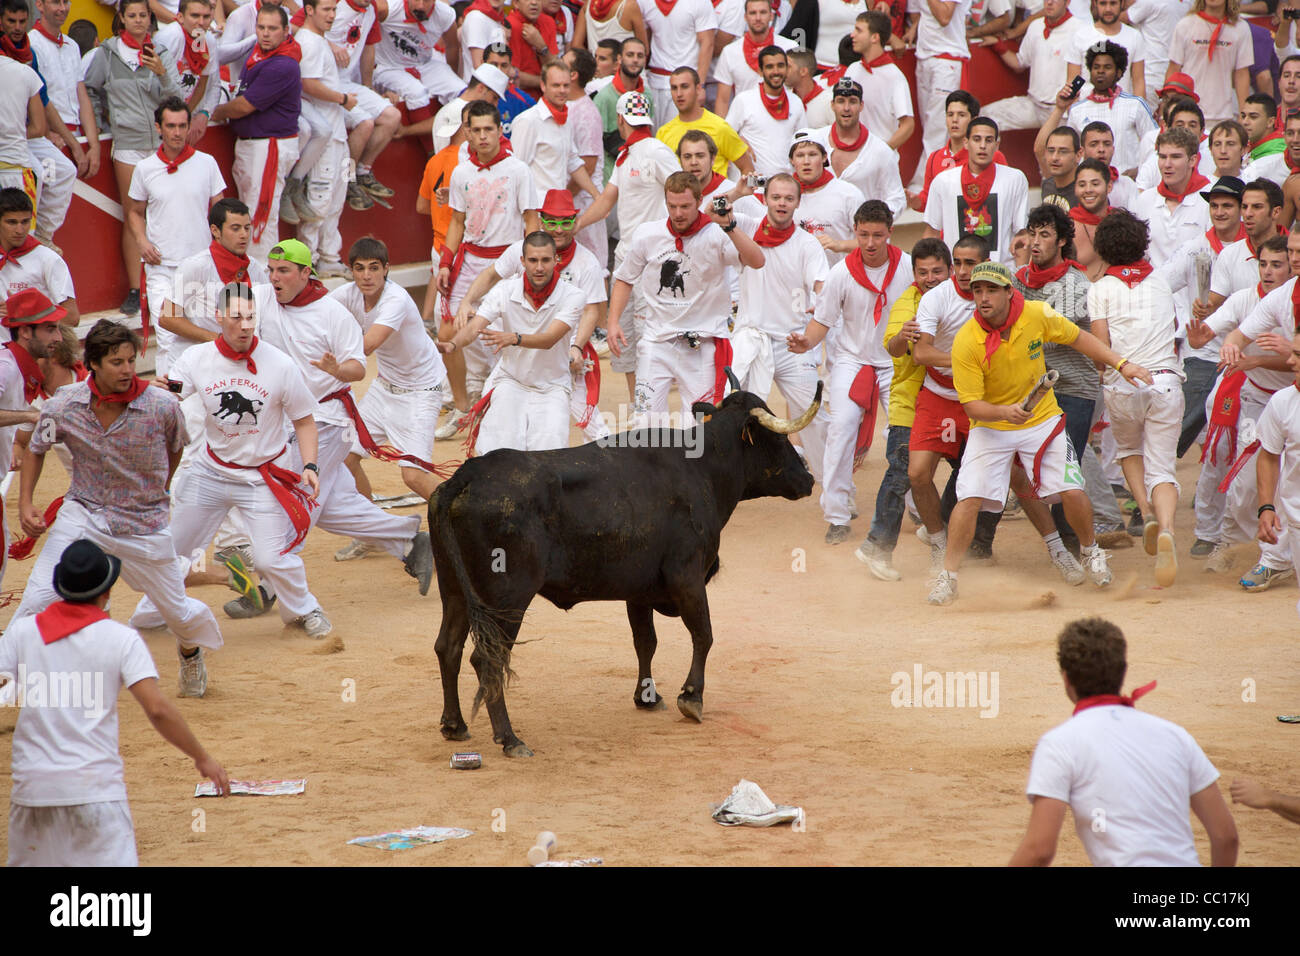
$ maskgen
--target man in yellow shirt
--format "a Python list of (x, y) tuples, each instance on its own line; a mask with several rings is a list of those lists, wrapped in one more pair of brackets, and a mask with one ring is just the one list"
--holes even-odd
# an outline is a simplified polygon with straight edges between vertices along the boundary
[(676, 153), (679, 141), (688, 130), (695, 129), (701, 130), (710, 136), (717, 147), (713, 169), (720, 175), (727, 176), (729, 164), (734, 163), (742, 174), (752, 174), (754, 169), (752, 153), (746, 143), (723, 118), (703, 107), (703, 91), (697, 71), (690, 67), (680, 67), (670, 75), (670, 92), (679, 115), (659, 127), (656, 137)]
[(957, 597), (957, 573), (981, 508), (1000, 511), (1006, 499), (1013, 464), (1019, 460), (1040, 499), (1059, 499), (1069, 523), (1080, 539), (1081, 557), (1090, 580), (1100, 588), (1112, 581), (1105, 551), (1098, 546), (1093, 534), (1091, 505), (1085, 491), (1083, 478), (1064, 430), (1064, 417), (1051, 389), (1026, 409), (1025, 405), (1046, 371), (1043, 350), (1045, 341), (1071, 346), (1096, 362), (1115, 368), (1125, 380), (1153, 383), (1149, 371), (1129, 362), (1043, 302), (1028, 302), (1012, 288), (1012, 274), (1003, 264), (988, 262), (977, 265), (971, 274), (971, 290), (975, 304), (975, 316), (958, 331), (951, 350), (954, 386), (972, 424), (957, 484), (957, 503), (948, 522), (948, 545), (943, 566), (929, 595), (928, 603), (946, 605)]

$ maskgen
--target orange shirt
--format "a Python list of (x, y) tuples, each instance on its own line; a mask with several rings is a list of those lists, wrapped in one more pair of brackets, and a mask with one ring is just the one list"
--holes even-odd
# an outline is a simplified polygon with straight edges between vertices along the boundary
[(424, 171), (418, 194), (430, 203), (433, 234), (433, 244), (434, 260), (441, 253), (452, 214), (450, 205), (439, 203), (435, 195), (435, 190), (448, 188), (452, 172), (457, 164), (459, 142), (445, 148), (429, 159)]

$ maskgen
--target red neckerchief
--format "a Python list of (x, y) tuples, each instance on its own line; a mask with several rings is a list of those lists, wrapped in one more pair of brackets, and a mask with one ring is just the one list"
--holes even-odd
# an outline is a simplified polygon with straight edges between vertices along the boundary
[(828, 184), (834, 177), (832, 171), (828, 168), (823, 167), (819, 178), (810, 183), (805, 183), (800, 180), (801, 193), (811, 192), (821, 188)]
[(1154, 271), (1150, 261), (1143, 259), (1138, 262), (1129, 264), (1109, 267), (1106, 271), (1106, 275), (1115, 276), (1125, 283), (1130, 289), (1146, 279)]
[(753, 237), (755, 242), (760, 246), (769, 248), (781, 245), (793, 235), (796, 227), (793, 221), (783, 229), (776, 229), (771, 224), (769, 218), (765, 216), (756, 230)]
[(616, 0), (589, 0), (588, 7), (588, 11), (592, 18), (598, 22), (604, 22), (613, 8)]
[(540, 101), (544, 104), (554, 120), (560, 126), (564, 126), (567, 119), (567, 103), (563, 106), (559, 108), (554, 107), (550, 102), (543, 97)]
[(284, 307), (303, 307), (311, 304), (328, 295), (328, 289), (316, 278), (310, 278), (306, 286), (289, 302)]
[(1045, 40), (1050, 38), (1052, 31), (1069, 20), (1072, 16), (1068, 9), (1066, 13), (1055, 21), (1053, 21), (1049, 18), (1044, 17), (1044, 30), (1043, 35)]
[(1112, 109), (1119, 93), (1119, 86), (1111, 87), (1109, 95), (1104, 95), (1098, 94), (1095, 90), (1089, 95), (1087, 99), (1092, 102), (1101, 103), (1107, 103), (1108, 109)]
[(20, 258), (41, 245), (34, 237), (29, 234), (19, 246), (12, 250), (6, 251), (0, 248), (0, 270), (11, 261), (16, 264)]
[(960, 298), (966, 301), (973, 301), (973, 294), (968, 291), (963, 291), (959, 285), (955, 276), (951, 280), (954, 290)]
[(35, 29), (43, 36), (58, 47), (62, 47), (65, 37), (61, 32), (51, 33), (44, 23), (43, 18), (36, 21)]
[(1211, 34), (1207, 52), (1207, 61), (1212, 61), (1214, 53), (1216, 49), (1218, 39), (1223, 28), (1227, 23), (1227, 19), (1219, 19), (1212, 17), (1203, 11), (1197, 13), (1197, 16), (1209, 23), (1214, 24), (1214, 28)]
[(247, 350), (242, 352), (236, 351), (221, 335), (214, 340), (218, 353), (232, 362), (245, 361), (250, 374), (257, 375), (256, 365), (252, 356), (259, 343), (258, 337), (254, 335)]
[(428, 32), (423, 21), (416, 18), (411, 14), (408, 1), (403, 0), (403, 4), (405, 15), (405, 23), (417, 25), (418, 30), (422, 33)]
[(129, 404), (142, 394), (150, 386), (147, 381), (138, 376), (134, 376), (131, 384), (126, 391), (105, 394), (100, 392), (92, 375), (87, 381), (90, 391), (100, 404)]
[(720, 185), (726, 181), (724, 176), (712, 171), (710, 181), (703, 187), (703, 194), (709, 194), (715, 191)]
[(838, 132), (838, 124), (832, 124), (830, 128), (830, 140), (835, 149), (850, 152), (857, 152), (864, 146), (869, 136), (869, 132), (866, 126), (859, 123), (858, 135), (854, 140), (847, 142), (841, 139)]
[(987, 324), (977, 308), (972, 314), (980, 327), (987, 333), (985, 341), (985, 363), (991, 367), (991, 359), (1021, 315), (1025, 302), (1023, 296), (1018, 292), (1013, 291), (1009, 305), (1008, 318), (1000, 328), (993, 328)]
[(1133, 707), (1140, 698), (1157, 687), (1157, 681), (1153, 681), (1134, 690), (1130, 696), (1114, 695), (1096, 695), (1080, 699), (1072, 712), (1072, 716), (1092, 707), (1114, 705)]
[(760, 83), (758, 89), (761, 103), (772, 118), (779, 121), (789, 119), (790, 105), (789, 94), (783, 88), (778, 98), (774, 99), (770, 98), (767, 92), (765, 83)]
[(24, 397), (26, 402), (30, 403), (43, 394), (44, 376), (37, 361), (20, 345), (14, 341), (6, 342), (4, 347), (10, 351), (17, 363), (24, 382)]
[(251, 280), (248, 273), (250, 259), (247, 255), (242, 256), (229, 251), (217, 241), (210, 243), (209, 252), (223, 285), (236, 282), (251, 286)]
[(1293, 285), (1291, 298), (1292, 302), (1294, 329), (1300, 333), (1300, 281), (1293, 280)]
[(627, 158), (631, 147), (638, 142), (651, 138), (650, 126), (635, 126), (632, 130), (624, 144), (619, 150), (615, 162), (615, 166), (621, 166)]
[(1080, 205), (1070, 209), (1068, 213), (1072, 220), (1082, 225), (1093, 226), (1098, 225), (1101, 219), (1110, 212), (1112, 207), (1108, 205), (1104, 211), (1100, 214), (1095, 214), (1090, 212)]
[(176, 173), (181, 165), (193, 156), (197, 152), (188, 142), (174, 160), (169, 158), (166, 154), (161, 144), (155, 154), (164, 164), (169, 175)]
[(698, 212), (696, 221), (684, 231), (679, 233), (673, 228), (671, 218), (667, 220), (667, 229), (674, 240), (677, 251), (684, 251), (683, 240), (696, 234), (712, 221), (702, 212)]
[(766, 35), (760, 43), (754, 43), (747, 29), (742, 38), (742, 51), (746, 63), (753, 72), (761, 73), (758, 61), (758, 54), (765, 47), (773, 44), (774, 29), (770, 26)]
[(638, 75), (635, 86), (630, 88), (624, 85), (622, 77), (623, 77), (621, 69), (615, 72), (612, 84), (615, 89), (620, 95), (629, 91), (644, 92), (645, 87), (643, 77)]
[(1197, 170), (1193, 170), (1192, 174), (1182, 193), (1175, 193), (1167, 187), (1163, 180), (1158, 184), (1157, 189), (1160, 195), (1166, 199), (1181, 202), (1185, 197), (1209, 184), (1209, 180)]
[(570, 265), (575, 257), (577, 245), (576, 242), (570, 241), (569, 245), (562, 250), (557, 251), (557, 263), (556, 274)]
[(875, 325), (879, 325), (882, 318), (887, 290), (894, 277), (902, 257), (902, 250), (890, 243), (887, 247), (888, 266), (882, 286), (877, 288), (867, 274), (867, 267), (859, 250), (848, 254), (845, 259), (846, 266), (853, 279), (861, 286), (875, 295), (873, 319)]
[(503, 138), (499, 149), (496, 155), (491, 159), (486, 162), (480, 161), (476, 153), (471, 149), (468, 154), (471, 164), (478, 169), (489, 169), (512, 154), (512, 149), (508, 147), (507, 141)]
[(24, 35), (21, 46), (17, 44), (6, 34), (1, 34), (0, 39), (0, 53), (25, 65), (31, 66), (34, 56), (29, 40)]
[(1291, 158), (1290, 150), (1289, 149), (1283, 153), (1289, 172), (1293, 173), (1300, 172), (1300, 161), (1296, 161)]
[[(1225, 243), (1218, 239), (1215, 231), (1212, 227), (1204, 234), (1212, 249), (1216, 254), (1221, 253), (1224, 247)], [(1239, 223), (1239, 228), (1236, 236), (1230, 241), (1235, 242), (1247, 237), (1245, 226)]]
[(54, 602), (44, 610), (35, 615), (35, 623), (43, 641), (47, 646), (102, 620), (109, 619), (109, 615), (95, 603), (76, 603), (60, 600)]
[(837, 66), (829, 70), (824, 71), (821, 75), (821, 79), (826, 83), (827, 87), (832, 88), (846, 74), (847, 66)]
[(1031, 262), (1017, 272), (1017, 279), (1027, 287), (1037, 290), (1042, 288), (1047, 284), (1058, 280), (1073, 266), (1082, 270), (1082, 266), (1073, 260), (1065, 259), (1056, 265), (1045, 269), (1040, 268)]
[[(500, 10), (494, 10), (487, 0), (474, 0), (466, 10), (466, 13), (476, 10), (499, 24), (504, 24), (505, 18), (504, 12)], [(611, 5), (614, 0), (610, 0)]]
[(991, 164), (975, 177), (971, 175), (969, 164), (964, 164), (961, 168), (961, 178), (962, 194), (967, 203), (969, 214), (974, 217), (979, 214), (990, 195), (996, 178), (996, 164)]
[(547, 284), (539, 290), (535, 290), (526, 274), (523, 281), (524, 292), (533, 305), (535, 310), (540, 311), (555, 288), (559, 279), (559, 272), (557, 268), (553, 273)]
[(189, 72), (197, 77), (203, 74), (210, 60), (210, 52), (205, 41), (201, 46), (203, 48), (197, 49), (193, 37), (185, 37), (184, 54), (182, 61)]
[(259, 45), (255, 45), (251, 54), (245, 64), (245, 69), (250, 70), (255, 66), (278, 55), (286, 56), (297, 62), (301, 62), (302, 56), (301, 48), (293, 38), (289, 37), (278, 46), (270, 51), (263, 51)]
[(814, 81), (810, 91), (807, 95), (801, 95), (800, 98), (805, 107), (826, 89)]
[(668, 17), (671, 13), (676, 4), (676, 0), (655, 0), (656, 5), (664, 17)]
[(873, 73), (874, 68), (894, 64), (895, 61), (890, 53), (886, 51), (879, 56), (869, 61), (864, 56), (861, 62), (862, 66), (868, 74)]
[(364, 14), (368, 7), (368, 4), (357, 5), (356, 0), (346, 0), (347, 4), (356, 12)]

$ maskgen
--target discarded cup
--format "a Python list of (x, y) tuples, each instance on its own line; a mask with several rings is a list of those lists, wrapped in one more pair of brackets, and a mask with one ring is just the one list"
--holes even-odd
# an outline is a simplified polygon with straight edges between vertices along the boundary
[(554, 850), (557, 844), (557, 839), (554, 833), (550, 831), (542, 831), (538, 836), (533, 847), (528, 852), (527, 857), (529, 864), (534, 866), (548, 861), (550, 855)]

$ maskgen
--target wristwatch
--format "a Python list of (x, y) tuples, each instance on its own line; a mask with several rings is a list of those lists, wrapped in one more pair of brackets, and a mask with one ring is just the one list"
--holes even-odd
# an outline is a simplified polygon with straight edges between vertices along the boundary
[(729, 233), (735, 230), (737, 224), (735, 219), (733, 215), (728, 225), (720, 227), (724, 233)]
[(522, 345), (522, 335), (523, 334), (516, 332), (516, 341), (515, 345), (518, 347)]
[(306, 463), (301, 467), (304, 472), (309, 470), (316, 473), (319, 477), (319, 469), (316, 463)]

